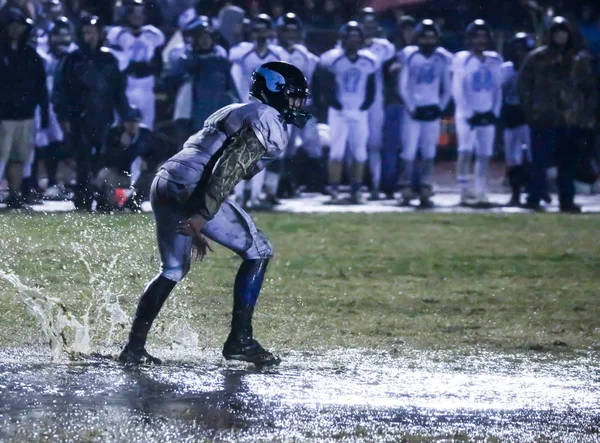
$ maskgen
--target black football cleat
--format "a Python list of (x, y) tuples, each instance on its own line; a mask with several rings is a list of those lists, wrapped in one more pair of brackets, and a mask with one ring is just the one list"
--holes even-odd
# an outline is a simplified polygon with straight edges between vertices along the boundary
[(163, 362), (159, 359), (150, 355), (144, 348), (132, 348), (126, 345), (121, 353), (118, 358), (119, 362), (127, 364), (140, 365), (161, 365)]
[(226, 360), (234, 360), (252, 363), (259, 367), (274, 366), (281, 364), (281, 359), (265, 349), (259, 344), (259, 342), (253, 339), (246, 341), (237, 340), (231, 337), (225, 343), (222, 353)]

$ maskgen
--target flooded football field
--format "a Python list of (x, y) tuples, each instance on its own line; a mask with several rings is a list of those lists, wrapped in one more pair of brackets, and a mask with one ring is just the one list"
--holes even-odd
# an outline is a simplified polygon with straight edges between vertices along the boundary
[(8, 349), (0, 352), (0, 439), (10, 441), (365, 441), (600, 441), (600, 372), (594, 354), (558, 360), (551, 356), (533, 353), (509, 356), (483, 353), (459, 356), (447, 353), (400, 350), (396, 353), (349, 350), (283, 353), (284, 361), (278, 368), (260, 370), (244, 364), (226, 364), (216, 350), (190, 355), (160, 350), (160, 354), (167, 357), (164, 366), (134, 368), (126, 367), (107, 357), (93, 356), (54, 364), (44, 349)]

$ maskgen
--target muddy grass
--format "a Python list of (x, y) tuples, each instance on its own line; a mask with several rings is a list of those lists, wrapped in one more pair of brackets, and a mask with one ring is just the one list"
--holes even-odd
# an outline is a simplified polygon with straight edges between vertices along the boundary
[[(424, 214), (327, 214), (321, 215), (261, 214), (256, 217), (259, 227), (268, 234), (276, 250), (257, 312), (255, 331), (264, 344), (276, 350), (307, 350), (335, 348), (372, 348), (395, 352), (403, 348), (453, 350), (460, 352), (481, 349), (509, 352), (526, 350), (577, 353), (600, 349), (600, 241), (600, 220), (599, 216)], [(91, 216), (76, 214), (28, 215), (3, 215), (0, 219), (0, 271), (17, 276), (23, 284), (60, 299), (73, 315), (80, 319), (90, 306), (92, 346), (118, 347), (123, 341), (139, 294), (158, 268), (151, 215)], [(240, 260), (218, 246), (204, 263), (195, 263), (187, 279), (178, 286), (160, 316), (150, 343), (160, 347), (196, 345), (200, 348), (218, 348), (226, 335), (231, 304), (231, 286)], [(0, 278), (0, 301), (4, 309), (0, 321), (0, 347), (23, 347), (45, 341), (36, 322), (16, 296), (16, 288)]]

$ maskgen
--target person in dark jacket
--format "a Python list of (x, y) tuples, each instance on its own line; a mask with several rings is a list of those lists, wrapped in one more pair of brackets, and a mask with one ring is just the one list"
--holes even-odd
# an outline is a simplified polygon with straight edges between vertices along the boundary
[(232, 103), (240, 101), (230, 72), (231, 66), (230, 62), (215, 50), (214, 32), (210, 23), (202, 18), (198, 18), (187, 25), (184, 30), (191, 40), (191, 44), (179, 59), (175, 60), (171, 68), (163, 74), (161, 81), (161, 87), (169, 91), (177, 91), (175, 115), (175, 120), (182, 119), (191, 121), (190, 132), (197, 132), (203, 128), (205, 120), (214, 112), (222, 107)]
[(580, 212), (581, 208), (574, 203), (574, 177), (577, 159), (577, 145), (586, 139), (585, 135), (594, 128), (598, 95), (598, 88), (594, 77), (591, 56), (576, 44), (572, 28), (568, 21), (562, 17), (555, 17), (550, 27), (548, 44), (532, 52), (525, 60), (519, 76), (518, 85), (519, 94), (531, 132), (532, 167), (527, 206), (535, 210), (541, 209), (540, 201), (546, 193), (546, 169), (553, 153), (558, 170), (557, 185), (558, 183), (560, 209), (564, 212)]
[(48, 94), (46, 84), (46, 76), (42, 60), (34, 48), (30, 47), (27, 43), (34, 26), (32, 21), (17, 10), (11, 10), (6, 16), (0, 39), (0, 177), (6, 172), (9, 188), (8, 208), (26, 209), (19, 192), (21, 188), (23, 163), (30, 158), (34, 144), (34, 116), (37, 105), (41, 107), (41, 128), (48, 127)]
[[(129, 192), (137, 191), (139, 182), (148, 181), (142, 179), (145, 171), (150, 171), (153, 178), (157, 164), (157, 141), (151, 129), (141, 123), (143, 117), (141, 111), (136, 106), (131, 105), (120, 124), (114, 126), (108, 131), (101, 155), (103, 168), (98, 172), (94, 183), (100, 195), (98, 198), (99, 210), (111, 210), (123, 203), (117, 201), (119, 196), (114, 193), (117, 188), (128, 188)], [(138, 202), (141, 195), (137, 195), (131, 202)]]
[(82, 24), (79, 30), (80, 44), (78, 49), (66, 56), (56, 76), (52, 100), (56, 114), (64, 133), (70, 144), (77, 166), (78, 183), (75, 194), (75, 206), (79, 209), (91, 210), (93, 192), (89, 184), (93, 174), (97, 169), (96, 165), (106, 132), (114, 123), (115, 111), (122, 117), (129, 107), (125, 92), (126, 80), (119, 70), (117, 61), (108, 48), (102, 47), (101, 42), (103, 30), (96, 16), (82, 18)]

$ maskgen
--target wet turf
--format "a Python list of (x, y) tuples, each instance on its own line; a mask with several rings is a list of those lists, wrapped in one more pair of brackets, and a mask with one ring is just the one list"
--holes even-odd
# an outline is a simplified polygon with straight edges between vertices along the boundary
[[(166, 367), (129, 371), (112, 362), (88, 360), (67, 364), (51, 364), (49, 351), (39, 349), (46, 339), (23, 301), (28, 297), (34, 307), (53, 309), (53, 325), (68, 321), (81, 335), (75, 341), (73, 329), (64, 328), (67, 345), (81, 351), (117, 352), (125, 337), (138, 294), (156, 271), (157, 262), (150, 216), (89, 216), (77, 214), (3, 215), (0, 221), (0, 300), (4, 308), (0, 321), (0, 422), (0, 437), (21, 440), (71, 439), (135, 441), (212, 439), (247, 440), (333, 439), (338, 440), (427, 441), (435, 437), (461, 441), (597, 441), (600, 397), (598, 362), (600, 337), (598, 216), (467, 214), (335, 214), (326, 215), (258, 214), (257, 222), (275, 244), (277, 256), (271, 264), (256, 320), (256, 333), (263, 344), (285, 357), (281, 367), (263, 373), (224, 364), (217, 351), (226, 335), (231, 300), (230, 289), (239, 260), (220, 247), (206, 262), (194, 264), (190, 277), (176, 290), (159, 319), (151, 339), (151, 351), (170, 362)], [(89, 325), (89, 347), (85, 341), (85, 325)]]

